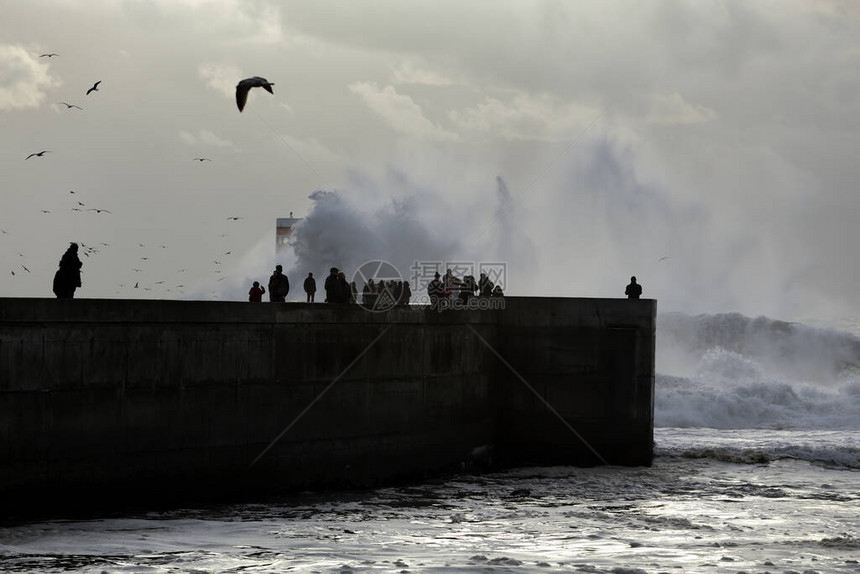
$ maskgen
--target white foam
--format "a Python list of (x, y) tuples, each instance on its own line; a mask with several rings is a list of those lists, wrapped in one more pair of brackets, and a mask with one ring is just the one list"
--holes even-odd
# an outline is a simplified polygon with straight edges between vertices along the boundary
[(655, 393), (655, 425), (659, 427), (705, 427), (721, 429), (860, 429), (860, 377), (855, 370), (860, 363), (860, 342), (852, 335), (836, 331), (774, 321), (766, 318), (750, 319), (736, 314), (692, 317), (679, 314), (658, 317), (657, 344), (658, 371)]

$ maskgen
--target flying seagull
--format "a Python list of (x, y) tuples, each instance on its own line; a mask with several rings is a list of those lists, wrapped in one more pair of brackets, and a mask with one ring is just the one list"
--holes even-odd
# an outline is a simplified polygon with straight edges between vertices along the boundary
[(65, 102), (59, 102), (59, 104), (62, 104), (66, 106), (68, 108), (66, 109), (76, 108), (80, 110), (84, 110), (81, 107), (76, 105)]
[(211, 159), (203, 157), (201, 158), (194, 158), (193, 161), (203, 162), (204, 161), (211, 161)]
[(104, 212), (109, 214), (113, 212), (110, 211), (105, 209), (89, 208), (91, 209), (87, 209), (87, 211), (97, 211), (95, 212), (100, 213)]
[(228, 220), (232, 220), (234, 221), (242, 219), (242, 217), (238, 217), (234, 216), (233, 217), (229, 217), (225, 218)]
[(247, 99), (249, 90), (254, 87), (261, 87), (270, 93), (273, 94), (272, 86), (275, 84), (269, 82), (264, 78), (255, 76), (250, 78), (245, 79), (239, 82), (236, 87), (236, 100), (239, 111), (241, 112), (245, 106)]
[(91, 88), (87, 90), (86, 95), (88, 95), (92, 92), (95, 91), (99, 91), (98, 88), (98, 87), (101, 82), (102, 81), (97, 81)]
[(32, 153), (25, 158), (25, 160), (29, 159), (34, 156), (42, 157), (45, 153), (50, 153), (50, 150), (45, 150), (36, 153)]
[(59, 54), (55, 53), (47, 53), (45, 54), (41, 54), (40, 57), (48, 57), (50, 58), (55, 56), (59, 56)]

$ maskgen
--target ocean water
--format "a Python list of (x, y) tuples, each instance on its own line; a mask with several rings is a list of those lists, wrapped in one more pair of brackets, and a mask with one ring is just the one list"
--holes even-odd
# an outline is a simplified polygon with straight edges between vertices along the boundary
[(136, 573), (269, 572), (369, 573), (396, 572), (563, 572), (625, 573), (692, 572), (760, 573), (860, 572), (860, 340), (852, 322), (837, 329), (729, 314), (701, 316), (675, 314), (658, 317), (655, 460), (650, 468), (601, 467), (597, 468), (547, 467), (451, 477), (408, 486), (360, 492), (310, 493), (251, 504), (213, 506), (80, 520), (58, 520), (0, 527), (0, 572), (132, 572)]

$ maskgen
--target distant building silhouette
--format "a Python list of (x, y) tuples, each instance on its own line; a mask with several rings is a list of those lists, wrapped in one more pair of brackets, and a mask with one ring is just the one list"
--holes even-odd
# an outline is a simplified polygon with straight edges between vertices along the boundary
[(288, 218), (277, 218), (276, 223), (276, 247), (275, 254), (277, 258), (289, 249), (289, 240), (294, 227), (303, 218), (297, 218), (293, 217), (293, 212), (291, 212)]

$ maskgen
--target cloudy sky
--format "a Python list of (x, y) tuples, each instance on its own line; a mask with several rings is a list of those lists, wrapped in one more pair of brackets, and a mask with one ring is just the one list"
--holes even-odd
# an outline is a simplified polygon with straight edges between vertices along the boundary
[[(779, 317), (860, 317), (856, 247), (860, 242), (860, 105), (860, 5), (853, 2), (749, 1), (434, 1), (42, 0), (2, 2), (0, 39), (0, 296), (48, 296), (57, 261), (71, 240), (88, 249), (79, 297), (245, 299), (252, 280), (265, 282), (274, 264), (275, 217), (301, 216), (294, 253), (279, 256), (296, 290), (308, 270), (322, 277), (332, 264), (350, 271), (369, 259), (392, 261), (408, 279), (412, 261), (505, 262), (509, 295), (619, 296), (634, 273), (663, 311), (743, 313)], [(238, 112), (233, 93), (238, 80), (256, 74), (274, 83), (274, 96), (255, 88), (243, 113)], [(98, 80), (99, 92), (84, 94)]]

